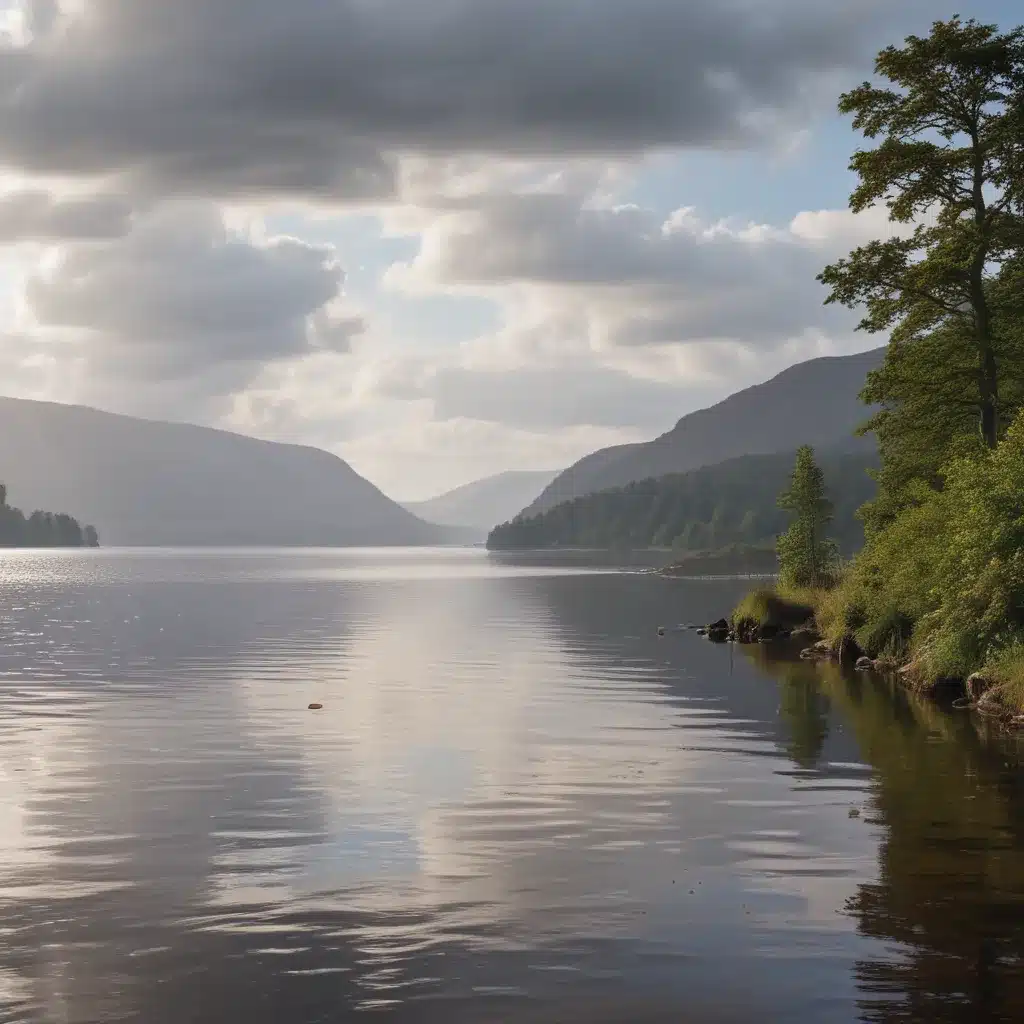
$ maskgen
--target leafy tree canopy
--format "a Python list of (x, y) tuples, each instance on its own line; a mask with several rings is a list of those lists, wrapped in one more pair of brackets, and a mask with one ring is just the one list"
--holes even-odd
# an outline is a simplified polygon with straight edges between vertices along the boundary
[[(865, 83), (840, 97), (839, 111), (853, 115), (854, 128), (879, 145), (855, 152), (850, 165), (859, 180), (849, 202), (854, 213), (884, 203), (892, 223), (914, 225), (908, 233), (870, 242), (825, 269), (819, 279), (831, 289), (827, 301), (865, 309), (860, 328), (872, 332), (889, 331), (893, 351), (940, 331), (944, 342), (957, 345), (959, 357), (949, 366), (932, 364), (938, 390), (953, 387), (952, 376), (964, 384), (957, 398), (974, 410), (984, 444), (993, 449), (1010, 417), (1003, 408), (1001, 356), (1018, 342), (1021, 317), (1021, 250), (1024, 239), (1024, 28), (1001, 34), (996, 27), (956, 18), (935, 23), (928, 37), (909, 36), (902, 47), (891, 46), (880, 52), (874, 68), (882, 84)], [(889, 393), (884, 373), (874, 381), (876, 398), (900, 400)]]

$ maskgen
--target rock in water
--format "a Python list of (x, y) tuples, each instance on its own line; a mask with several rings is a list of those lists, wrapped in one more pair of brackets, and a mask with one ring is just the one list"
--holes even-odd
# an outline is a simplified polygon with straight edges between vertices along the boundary
[(322, 703), (314, 703), (316, 702), (308, 704), (308, 710), (319, 710), (323, 708)]
[(706, 634), (709, 640), (716, 642), (725, 642), (728, 638), (730, 631), (730, 627), (728, 621), (723, 618), (708, 625)]
[(870, 671), (874, 669), (874, 663), (870, 657), (862, 656), (857, 659), (855, 666), (855, 670), (860, 671)]

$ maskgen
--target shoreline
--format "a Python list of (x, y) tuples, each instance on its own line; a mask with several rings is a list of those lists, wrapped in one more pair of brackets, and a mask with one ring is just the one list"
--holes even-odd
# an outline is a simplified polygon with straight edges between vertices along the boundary
[(1000, 684), (985, 672), (977, 672), (965, 678), (946, 678), (928, 681), (921, 677), (919, 666), (912, 660), (902, 662), (883, 657), (872, 658), (863, 651), (852, 636), (845, 636), (839, 641), (823, 638), (812, 616), (799, 624), (789, 625), (736, 623), (734, 610), (729, 619), (722, 618), (694, 630), (712, 643), (733, 643), (743, 646), (770, 645), (775, 652), (794, 661), (835, 664), (842, 669), (857, 672), (870, 672), (894, 681), (911, 693), (940, 705), (947, 704), (981, 714), (1009, 732), (1024, 731), (1024, 708), (1010, 706), (1000, 699)]

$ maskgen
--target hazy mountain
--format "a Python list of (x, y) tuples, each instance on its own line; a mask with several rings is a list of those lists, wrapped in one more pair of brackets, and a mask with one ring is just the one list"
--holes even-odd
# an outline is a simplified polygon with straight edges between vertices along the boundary
[(383, 545), (428, 544), (453, 539), (452, 532), (423, 522), (391, 500), (336, 456), (315, 448), (264, 441), (210, 428), (125, 417), (78, 406), (0, 398), (0, 478), (22, 509), (59, 509), (96, 526), (103, 545)]
[(881, 348), (850, 356), (820, 358), (797, 364), (766, 382), (740, 391), (711, 407), (682, 417), (673, 429), (649, 442), (605, 448), (585, 457), (559, 475), (522, 514), (531, 516), (579, 496), (626, 485), (632, 482), (711, 465), (743, 455), (791, 451), (804, 442), (822, 446), (844, 445), (850, 450), (861, 450), (873, 442), (854, 439), (851, 432), (867, 418), (868, 411), (858, 397), (868, 372), (881, 364), (885, 349)]
[(532, 502), (555, 477), (558, 471), (509, 471), (472, 482), (425, 501), (404, 503), (404, 507), (418, 517), (429, 522), (477, 529), (485, 533), (493, 527), (513, 517), (525, 506)]

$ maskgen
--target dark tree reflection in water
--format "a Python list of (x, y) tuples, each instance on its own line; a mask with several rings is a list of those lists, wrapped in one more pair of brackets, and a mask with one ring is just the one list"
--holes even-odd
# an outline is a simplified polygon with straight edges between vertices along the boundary
[(821, 722), (809, 709), (808, 688), (817, 689), (856, 737), (863, 758), (876, 771), (870, 812), (883, 829), (877, 883), (862, 884), (847, 906), (864, 935), (898, 945), (886, 959), (859, 961), (856, 971), (863, 998), (860, 1005), (864, 1020), (881, 1024), (924, 1021), (957, 1024), (1024, 1020), (1024, 780), (1019, 761), (1019, 740), (996, 734), (989, 723), (968, 712), (941, 709), (908, 693), (894, 681), (844, 673), (832, 665), (817, 666), (782, 658), (761, 647), (744, 651), (779, 682), (782, 712), (793, 734), (787, 747), (798, 764), (806, 765), (807, 736), (815, 736)]

